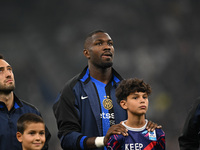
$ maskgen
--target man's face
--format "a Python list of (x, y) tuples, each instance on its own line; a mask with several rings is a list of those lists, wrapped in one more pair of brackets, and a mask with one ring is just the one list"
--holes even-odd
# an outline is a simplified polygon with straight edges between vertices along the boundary
[(99, 33), (94, 34), (89, 40), (87, 48), (88, 54), (87, 59), (88, 57), (89, 63), (90, 63), (95, 66), (101, 68), (107, 68), (112, 66), (113, 64), (114, 55), (114, 51), (113, 42), (111, 38), (107, 33), (103, 33), (99, 32)]
[(12, 68), (5, 60), (1, 59), (0, 60), (0, 92), (3, 92), (8, 93), (14, 90), (15, 86), (14, 73), (13, 75)]

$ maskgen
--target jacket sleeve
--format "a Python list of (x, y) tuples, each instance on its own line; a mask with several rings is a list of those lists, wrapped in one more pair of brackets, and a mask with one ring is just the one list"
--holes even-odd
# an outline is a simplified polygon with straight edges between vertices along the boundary
[(156, 132), (158, 132), (158, 136), (157, 134), (158, 139), (157, 143), (156, 150), (158, 149), (159, 150), (165, 150), (165, 146), (166, 148), (165, 143), (165, 132), (161, 129), (156, 129)]
[(58, 136), (61, 141), (61, 145), (63, 149), (77, 149), (77, 142), (82, 136), (80, 132), (81, 132), (81, 126), (79, 122), (79, 117), (78, 112), (75, 106), (75, 97), (74, 93), (73, 88), (74, 85), (72, 81), (67, 83), (58, 98), (58, 101), (53, 105), (53, 109), (55, 117), (57, 122), (58, 132)]
[(179, 138), (178, 138), (180, 149), (181, 150), (198, 150), (199, 146), (199, 137), (200, 119), (200, 98), (198, 98), (193, 105), (192, 108), (189, 113), (186, 119), (184, 126), (183, 131)]

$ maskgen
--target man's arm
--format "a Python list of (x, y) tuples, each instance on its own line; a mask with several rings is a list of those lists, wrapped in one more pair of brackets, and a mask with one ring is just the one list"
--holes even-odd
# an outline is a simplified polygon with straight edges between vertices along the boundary
[(77, 142), (78, 138), (82, 136), (81, 131), (81, 126), (79, 121), (79, 117), (77, 109), (75, 107), (75, 96), (73, 92), (73, 86), (76, 81), (76, 79), (74, 78), (66, 84), (63, 90), (59, 96), (56, 102), (53, 106), (53, 111), (57, 122), (58, 132), (58, 136), (61, 142), (61, 147), (64, 149), (74, 149), (76, 146), (77, 148)]
[(184, 126), (183, 131), (179, 138), (178, 138), (180, 149), (181, 150), (198, 150), (199, 146), (199, 137), (200, 119), (200, 99), (198, 98), (193, 105), (192, 108), (189, 113), (186, 119)]
[(105, 146), (107, 143), (111, 135), (118, 134), (122, 134), (124, 136), (128, 136), (128, 132), (127, 134), (128, 131), (124, 126), (120, 124), (115, 124), (117, 125), (114, 125), (109, 128), (105, 137), (92, 137), (87, 139), (86, 143), (87, 149), (99, 148)]
[(149, 120), (147, 124), (146, 129), (149, 131), (147, 132), (154, 131), (156, 128), (161, 129), (162, 127), (163, 126), (156, 124), (158, 123), (155, 123)]

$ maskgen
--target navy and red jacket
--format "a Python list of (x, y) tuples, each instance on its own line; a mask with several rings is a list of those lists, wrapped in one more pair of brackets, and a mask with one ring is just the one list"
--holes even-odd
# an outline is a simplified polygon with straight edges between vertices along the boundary
[[(18, 142), (17, 137), (16, 139), (17, 125), (17, 121), (21, 115), (25, 114), (26, 113), (34, 113), (41, 116), (40, 112), (32, 105), (19, 99), (14, 95), (14, 104), (13, 108), (9, 111), (8, 110), (5, 104), (6, 103), (0, 102), (0, 150), (22, 150), (22, 147), (20, 142)], [(48, 148), (48, 142), (51, 136), (47, 128), (46, 129), (46, 142), (43, 148), (43, 150), (47, 150)]]
[[(86, 144), (85, 144), (87, 137), (92, 137), (103, 136), (102, 121), (100, 117), (101, 110), (99, 104), (98, 95), (95, 87), (90, 79), (87, 66), (83, 71), (83, 72), (77, 75), (66, 83), (66, 84), (53, 107), (53, 110), (57, 121), (58, 131), (59, 129), (58, 136), (61, 141), (61, 147), (68, 150), (73, 149), (86, 149)], [(115, 95), (115, 90), (117, 86), (122, 79), (122, 77), (112, 68), (113, 77), (112, 81), (113, 84), (108, 88), (109, 92), (109, 95), (112, 100), (114, 113), (115, 117), (115, 123), (118, 124), (123, 120), (127, 119), (127, 115), (126, 111), (121, 108), (117, 103)]]

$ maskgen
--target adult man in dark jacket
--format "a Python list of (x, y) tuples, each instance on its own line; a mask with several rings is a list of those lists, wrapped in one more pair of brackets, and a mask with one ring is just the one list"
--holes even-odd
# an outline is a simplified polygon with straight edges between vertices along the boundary
[[(122, 134), (125, 136), (127, 135), (127, 131), (125, 127), (119, 123), (127, 118), (127, 113), (117, 104), (115, 94), (115, 90), (118, 84), (123, 78), (112, 68), (114, 56), (114, 51), (113, 42), (110, 36), (104, 31), (99, 30), (93, 32), (89, 34), (85, 41), (83, 53), (88, 60), (88, 66), (79, 74), (67, 82), (59, 97), (57, 102), (53, 106), (54, 113), (56, 118), (59, 131), (58, 136), (61, 141), (61, 145), (63, 149), (104, 149), (103, 145), (104, 146), (107, 142), (111, 134)], [(153, 130), (157, 125), (151, 123)]]
[[(40, 116), (40, 112), (32, 105), (17, 98), (13, 91), (15, 88), (15, 84), (14, 75), (12, 69), (12, 68), (4, 59), (2, 55), (0, 55), (0, 150), (21, 150), (22, 148), (16, 137), (17, 127), (17, 121), (20, 116), (25, 113), (34, 113)], [(46, 129), (46, 142), (44, 148), (43, 146), (43, 150), (47, 150), (48, 148), (48, 142), (51, 136), (47, 128)]]
[(189, 113), (186, 119), (182, 133), (178, 139), (180, 148), (180, 150), (199, 150), (200, 144), (200, 97), (198, 98), (197, 98), (193, 104)]

